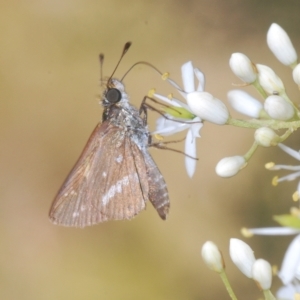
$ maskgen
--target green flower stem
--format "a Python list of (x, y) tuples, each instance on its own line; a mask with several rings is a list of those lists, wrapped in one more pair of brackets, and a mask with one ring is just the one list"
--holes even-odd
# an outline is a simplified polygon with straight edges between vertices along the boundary
[(258, 146), (259, 145), (255, 142), (254, 142), (251, 147), (248, 151), (244, 156), (245, 160), (248, 161), (249, 161), (249, 160), (256, 150)]
[(261, 86), (258, 80), (257, 80), (251, 85), (253, 85), (264, 99), (266, 99), (268, 96), (264, 90)]
[(291, 129), (287, 130), (286, 131), (283, 135), (281, 135), (278, 141), (280, 143), (286, 140), (293, 132), (293, 130), (289, 130)]
[(265, 299), (266, 300), (276, 300), (276, 299), (273, 295), (270, 290), (265, 290), (263, 291)]
[(226, 274), (224, 270), (220, 273), (219, 273), (222, 280), (226, 288), (228, 293), (232, 300), (237, 300), (237, 299), (233, 291)]
[(292, 131), (297, 130), (300, 126), (300, 121), (290, 121), (290, 122), (275, 120), (259, 120), (255, 119), (247, 120), (242, 120), (231, 118), (229, 118), (226, 124), (238, 127), (247, 128), (257, 129), (261, 127), (268, 127), (274, 130), (284, 129), (288, 129)]

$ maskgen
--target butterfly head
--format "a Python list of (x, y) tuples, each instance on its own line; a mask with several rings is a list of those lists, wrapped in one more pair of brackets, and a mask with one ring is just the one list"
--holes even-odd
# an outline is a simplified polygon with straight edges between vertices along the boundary
[(125, 93), (125, 89), (123, 84), (119, 80), (112, 78), (107, 83), (106, 88), (103, 94), (103, 100), (102, 102), (103, 106), (109, 106), (117, 104), (117, 103), (127, 101), (127, 94)]

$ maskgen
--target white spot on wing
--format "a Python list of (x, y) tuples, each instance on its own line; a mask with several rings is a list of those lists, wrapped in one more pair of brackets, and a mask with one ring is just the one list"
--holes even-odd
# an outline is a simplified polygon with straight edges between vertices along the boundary
[(117, 163), (121, 163), (123, 160), (123, 155), (121, 154), (120, 153), (116, 159), (115, 159)]
[(127, 176), (125, 176), (121, 179), (117, 181), (114, 185), (111, 186), (105, 195), (103, 195), (102, 200), (103, 205), (107, 205), (111, 199), (112, 198), (118, 193), (122, 193), (122, 189), (124, 185), (125, 186), (129, 185), (130, 180), (137, 181), (138, 179), (138, 177), (136, 173), (135, 174)]
[(79, 212), (74, 212), (72, 215), (73, 218), (75, 218), (79, 216)]

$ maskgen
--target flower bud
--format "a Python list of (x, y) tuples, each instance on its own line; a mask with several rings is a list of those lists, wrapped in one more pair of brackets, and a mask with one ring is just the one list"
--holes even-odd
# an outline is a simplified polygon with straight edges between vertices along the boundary
[(217, 165), (215, 169), (215, 170), (217, 174), (218, 175), (222, 177), (230, 177), (236, 175), (242, 168), (246, 166), (246, 162), (243, 156), (234, 156), (232, 157), (226, 157), (220, 160)]
[(246, 243), (241, 240), (235, 238), (231, 238), (230, 241), (230, 255), (233, 262), (246, 277), (252, 278), (252, 267), (255, 261), (255, 258), (252, 250)]
[(201, 92), (195, 91), (197, 92), (187, 93), (187, 102), (192, 113), (204, 120), (220, 125), (225, 124), (229, 118), (229, 113), (224, 103), (220, 100), (214, 97), (210, 94), (206, 92)]
[(294, 68), (293, 73), (293, 78), (296, 84), (300, 87), (300, 64), (299, 64)]
[(233, 53), (229, 61), (229, 64), (232, 71), (236, 76), (246, 83), (252, 83), (256, 81), (257, 76), (257, 72), (255, 66), (247, 56), (241, 53)]
[(275, 23), (273, 23), (270, 27), (267, 34), (267, 42), (270, 49), (279, 61), (283, 64), (287, 66), (294, 65), (297, 61), (297, 54), (295, 50), (289, 37), (282, 27)]
[(257, 259), (254, 263), (252, 269), (252, 276), (254, 280), (258, 283), (262, 290), (269, 290), (271, 286), (272, 280), (272, 269), (270, 263), (263, 259)]
[(264, 104), (264, 108), (265, 110), (271, 118), (278, 120), (287, 120), (291, 119), (294, 115), (294, 109), (291, 104), (286, 101), (285, 99), (280, 96), (276, 95), (271, 95), (265, 100)]
[(267, 93), (271, 95), (275, 93), (280, 94), (284, 92), (285, 88), (282, 81), (275, 73), (272, 69), (267, 66), (259, 64), (256, 65), (258, 72), (258, 76), (259, 82), (260, 84)]
[(279, 136), (271, 129), (267, 127), (262, 127), (258, 129), (255, 132), (254, 136), (255, 140), (258, 144), (259, 145), (264, 147), (268, 147), (277, 145), (279, 140)]
[(212, 242), (211, 241), (207, 241), (203, 246), (201, 252), (203, 260), (210, 269), (219, 273), (224, 269), (224, 264), (221, 252), (220, 251), (216, 245)]
[(256, 99), (251, 96), (247, 93), (241, 90), (232, 90), (228, 92), (227, 96), (230, 103), (233, 108), (237, 111), (241, 113), (254, 118), (258, 118), (263, 107), (262, 103), (260, 102)]

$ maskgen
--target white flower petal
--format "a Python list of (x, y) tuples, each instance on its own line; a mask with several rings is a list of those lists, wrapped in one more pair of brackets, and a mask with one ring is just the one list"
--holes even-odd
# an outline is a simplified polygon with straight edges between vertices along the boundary
[(267, 169), (272, 170), (286, 170), (297, 171), (299, 170), (300, 172), (300, 166), (295, 166), (285, 165), (281, 165), (277, 164), (279, 165), (274, 165), (271, 167)]
[(200, 137), (200, 133), (199, 133), (201, 128), (203, 127), (203, 123), (200, 123), (200, 120), (201, 121), (199, 117), (197, 117), (193, 119), (193, 122), (199, 122), (199, 123), (195, 123), (191, 125), (190, 129), (194, 138), (198, 137), (198, 138)]
[(300, 161), (300, 152), (292, 149), (292, 148), (289, 147), (281, 143), (278, 144), (278, 145), (280, 148), (291, 156)]
[(206, 92), (196, 92), (187, 94), (187, 101), (189, 106), (192, 113), (204, 120), (220, 125), (224, 125), (229, 118), (229, 112), (227, 108), (224, 103), (220, 100), (214, 97), (210, 94)]
[[(158, 134), (166, 136), (172, 135), (178, 132), (180, 132), (190, 127), (191, 125), (185, 121), (181, 122), (172, 121), (171, 119), (168, 119), (164, 117), (161, 117), (157, 119), (156, 124), (156, 131), (152, 132), (152, 134)], [(167, 115), (168, 118), (172, 118), (172, 117)]]
[(197, 78), (199, 82), (197, 89), (197, 91), (201, 91), (200, 92), (204, 91), (205, 81), (205, 75), (197, 68), (194, 69), (195, 75)]
[(295, 172), (293, 173), (292, 173), (288, 175), (281, 177), (277, 179), (277, 182), (288, 181), (292, 181), (299, 177), (300, 177), (300, 172)]
[(281, 268), (281, 269), (278, 274), (278, 277), (282, 280), (283, 284), (287, 284), (291, 282), (295, 276), (297, 268), (298, 268), (300, 261), (300, 235), (297, 235), (291, 243), (288, 248), (285, 254)]
[(254, 228), (248, 229), (249, 232), (256, 235), (293, 235), (299, 233), (300, 233), (300, 229), (297, 229), (289, 227), (266, 227), (264, 228)]
[[(186, 137), (185, 142), (185, 153), (191, 156), (196, 158), (196, 143), (195, 139), (191, 130), (189, 130)], [(185, 165), (187, 173), (190, 178), (194, 175), (197, 161), (187, 156), (185, 156)]]
[(188, 63), (183, 64), (181, 68), (183, 85), (184, 86), (184, 90), (186, 93), (193, 92), (195, 91), (194, 74), (194, 69), (191, 61), (187, 62)]

